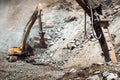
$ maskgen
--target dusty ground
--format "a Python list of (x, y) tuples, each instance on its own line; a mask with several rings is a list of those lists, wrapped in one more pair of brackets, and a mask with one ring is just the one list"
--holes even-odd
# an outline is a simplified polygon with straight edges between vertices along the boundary
[(82, 68), (79, 66), (73, 67), (62, 69), (61, 70), (57, 69), (54, 67), (50, 65), (33, 65), (28, 63), (22, 62), (24, 61), (19, 61), (12, 63), (10, 63), (5, 60), (4, 61), (5, 57), (4, 59), (0, 59), (0, 80), (18, 80), (16, 79), (23, 80), (70, 80), (68, 79), (73, 80), (84, 80), (90, 76), (94, 75), (94, 72), (99, 71), (101, 72), (98, 74), (102, 74), (105, 71), (107, 71), (111, 73), (117, 74), (118, 76), (119, 78), (120, 76), (120, 63), (112, 64), (114, 63), (100, 64), (94, 64), (88, 67)]
[[(1, 33), (0, 39), (1, 37), (0, 44), (0, 80), (18, 80), (16, 79), (23, 80), (57, 80), (55, 79), (62, 80), (67, 80), (69, 79), (74, 80), (78, 79), (79, 80), (84, 80), (98, 70), (99, 70), (101, 74), (102, 72), (107, 71), (118, 74), (119, 78), (120, 76), (120, 63), (105, 63), (104, 58), (101, 54), (101, 49), (98, 42), (97, 41), (93, 42), (84, 39), (84, 15), (83, 10), (79, 7), (75, 1), (67, 0), (68, 1), (60, 0), (62, 1), (53, 0), (53, 2), (48, 0), (34, 0), (36, 1), (28, 0), (29, 1), (23, 0), (16, 0), (18, 1), (10, 0), (12, 1), (5, 0), (7, 1), (0, 0), (1, 1), (0, 6), (1, 11), (0, 12), (0, 35)], [(47, 49), (36, 49), (34, 50), (36, 54), (36, 60), (38, 63), (42, 61), (46, 63), (46, 62), (50, 64), (46, 65), (34, 65), (27, 63), (23, 61), (19, 61), (12, 63), (7, 62), (5, 56), (6, 56), (6, 52), (10, 47), (17, 46), (20, 44), (24, 27), (29, 19), (29, 18), (34, 10), (39, 1), (40, 2), (41, 2), (43, 6), (43, 14), (42, 18), (44, 30), (46, 33), (45, 37), (46, 36), (49, 40), (49, 45)], [(118, 60), (120, 58), (119, 53), (120, 55), (120, 38), (119, 34), (120, 30), (120, 23), (119, 25), (120, 19), (119, 14), (114, 14), (112, 17), (114, 18), (109, 28), (111, 33), (117, 37), (113, 38), (114, 43), (116, 52), (118, 56)], [(31, 38), (38, 35), (38, 24), (37, 21), (32, 29), (29, 37)], [(89, 17), (87, 17), (88, 29), (88, 35), (91, 34), (90, 27), (89, 29), (90, 24)], [(50, 27), (45, 24), (50, 24), (48, 23), (53, 23), (52, 28), (48, 28), (46, 27)], [(69, 45), (73, 47), (73, 49), (67, 47)], [(71, 20), (69, 19), (74, 18)], [(105, 64), (100, 64), (103, 63)]]

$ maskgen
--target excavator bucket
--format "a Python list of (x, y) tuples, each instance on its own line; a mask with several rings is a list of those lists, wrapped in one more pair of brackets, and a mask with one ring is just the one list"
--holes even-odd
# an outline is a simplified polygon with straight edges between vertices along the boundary
[(47, 48), (48, 44), (48, 39), (46, 38), (41, 39), (40, 37), (35, 37), (30, 41), (32, 42), (30, 42), (33, 48)]

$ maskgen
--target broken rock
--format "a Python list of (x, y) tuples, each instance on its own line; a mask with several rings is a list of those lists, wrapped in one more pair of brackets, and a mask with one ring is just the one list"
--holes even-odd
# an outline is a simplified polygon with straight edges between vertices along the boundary
[(67, 45), (67, 49), (73, 50), (76, 46), (74, 43), (68, 43)]
[(80, 42), (76, 41), (75, 45), (76, 43), (76, 46), (78, 46), (80, 45)]
[(51, 40), (52, 39), (50, 35), (49, 36), (48, 34), (44, 36), (49, 40)]
[(107, 75), (107, 80), (118, 80), (118, 75), (117, 74), (109, 73), (108, 77)]
[(58, 79), (64, 76), (65, 73), (61, 71), (51, 71), (46, 73), (48, 74), (46, 75), (50, 75), (56, 78), (57, 79)]
[(55, 22), (49, 22), (45, 23), (45, 28), (53, 28), (55, 26)]
[(66, 21), (64, 22), (69, 22), (77, 20), (77, 17), (73, 16), (70, 16), (64, 19)]
[(100, 80), (99, 76), (97, 75), (95, 75), (93, 76), (89, 77), (85, 80)]
[(95, 74), (100, 74), (100, 73), (99, 69), (98, 71), (95, 71), (94, 74), (97, 75)]
[(31, 63), (35, 62), (35, 60), (34, 56), (33, 56), (26, 58), (26, 60), (27, 63)]
[(73, 73), (75, 73), (77, 70), (73, 68), (68, 72)]
[(109, 74), (109, 72), (108, 71), (104, 71), (102, 74), (103, 77), (107, 77)]
[(8, 56), (5, 58), (9, 61), (7, 62), (16, 62), (18, 58), (16, 57), (18, 56)]

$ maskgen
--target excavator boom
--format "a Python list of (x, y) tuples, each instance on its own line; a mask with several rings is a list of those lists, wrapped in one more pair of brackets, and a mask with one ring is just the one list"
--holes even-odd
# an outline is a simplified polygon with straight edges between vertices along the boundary
[(25, 49), (26, 42), (29, 35), (31, 29), (37, 18), (37, 12), (38, 14), (37, 8), (32, 15), (26, 26), (24, 30), (22, 41), (20, 47), (22, 48), (20, 49)]

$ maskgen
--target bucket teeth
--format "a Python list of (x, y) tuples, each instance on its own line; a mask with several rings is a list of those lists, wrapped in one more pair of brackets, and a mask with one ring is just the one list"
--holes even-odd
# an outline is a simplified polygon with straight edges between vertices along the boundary
[(48, 39), (46, 38), (41, 39), (40, 37), (35, 37), (30, 41), (32, 42), (30, 42), (32, 47), (35, 48), (47, 48), (48, 43)]

